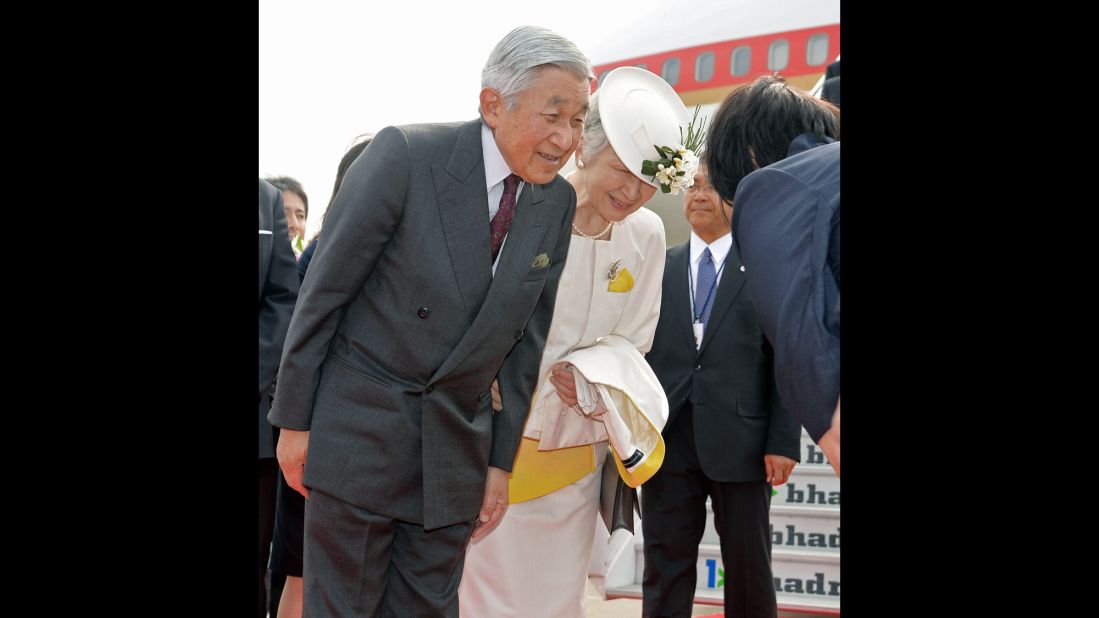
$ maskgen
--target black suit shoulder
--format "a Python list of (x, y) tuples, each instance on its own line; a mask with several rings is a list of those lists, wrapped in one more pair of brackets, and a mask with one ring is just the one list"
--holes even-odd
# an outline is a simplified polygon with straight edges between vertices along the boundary
[(689, 251), (690, 241), (688, 241), (681, 244), (673, 246), (668, 248), (666, 254), (667, 259), (665, 263), (666, 271), (671, 262)]
[(278, 188), (261, 178), (259, 179), (259, 200), (266, 210), (274, 210), (275, 204), (281, 194)]

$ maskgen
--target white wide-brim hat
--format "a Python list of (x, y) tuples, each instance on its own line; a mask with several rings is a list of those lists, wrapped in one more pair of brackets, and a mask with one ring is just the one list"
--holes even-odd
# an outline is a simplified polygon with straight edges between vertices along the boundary
[(633, 174), (649, 185), (659, 188), (659, 183), (641, 173), (643, 161), (659, 159), (656, 146), (676, 147), (686, 135), (690, 120), (687, 109), (671, 86), (655, 73), (635, 67), (619, 67), (608, 73), (597, 90), (600, 117), (607, 138), (616, 155)]

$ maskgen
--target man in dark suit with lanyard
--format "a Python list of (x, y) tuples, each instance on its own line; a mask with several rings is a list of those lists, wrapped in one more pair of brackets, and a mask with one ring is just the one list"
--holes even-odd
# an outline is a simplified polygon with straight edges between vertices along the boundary
[(775, 617), (777, 610), (770, 563), (769, 507), (771, 487), (786, 482), (799, 456), (801, 427), (778, 400), (773, 374), (773, 352), (758, 323), (737, 254), (731, 250), (730, 221), (732, 206), (720, 200), (709, 184), (705, 167), (701, 167), (685, 197), (685, 214), (693, 229), (690, 242), (668, 249), (663, 283), (662, 308), (652, 349), (646, 357), (668, 395), (670, 415), (663, 432), (667, 450), (663, 467), (641, 490), (645, 552), (643, 616), (690, 616), (695, 591), (697, 552), (706, 522), (705, 498), (711, 497), (725, 571), (725, 613), (740, 618)]

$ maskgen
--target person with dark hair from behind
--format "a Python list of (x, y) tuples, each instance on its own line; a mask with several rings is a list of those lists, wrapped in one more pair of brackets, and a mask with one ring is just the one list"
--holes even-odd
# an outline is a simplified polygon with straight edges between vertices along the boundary
[[(272, 596), (270, 606), (270, 618), (298, 618), (302, 617), (304, 520), (305, 498), (289, 486), (280, 469), (276, 502), (275, 521), (270, 563)], [(366, 134), (357, 137), (355, 142), (341, 159), (329, 205), (334, 201), (346, 170), (369, 144), (374, 135)], [(319, 230), (298, 259), (297, 266), (300, 280), (304, 280), (308, 265), (316, 248), (320, 234)]]
[(267, 614), (267, 594), (265, 581), (275, 508), (276, 490), (276, 432), (266, 417), (271, 405), (271, 386), (275, 379), (284, 342), (292, 316), (299, 289), (299, 280), (294, 275), (294, 259), (287, 237), (287, 226), (281, 191), (267, 182), (259, 178), (259, 305), (258, 310), (259, 330), (258, 439), (259, 480), (259, 593), (258, 616), (262, 618)]
[(735, 204), (732, 226), (733, 246), (740, 256), (761, 325), (774, 348), (776, 379), (781, 400), (817, 442), (839, 476), (840, 466), (840, 262), (839, 257), (840, 233), (840, 109), (791, 86), (777, 75), (765, 76), (731, 93), (718, 109), (709, 130), (706, 160), (713, 184), (722, 198)]
[(289, 176), (266, 177), (267, 181), (281, 190), (288, 224), (288, 232), (296, 258), (302, 253), (308, 213), (308, 198), (300, 182)]

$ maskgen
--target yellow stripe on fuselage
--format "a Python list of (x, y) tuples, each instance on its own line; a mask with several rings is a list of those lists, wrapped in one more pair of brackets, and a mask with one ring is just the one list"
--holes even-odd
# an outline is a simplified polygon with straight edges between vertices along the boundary
[[(698, 105), (720, 104), (731, 91), (751, 82), (701, 89), (678, 93), (685, 106), (689, 108)], [(785, 78), (787, 83), (804, 91), (809, 91), (816, 83), (823, 73), (815, 73)]]

